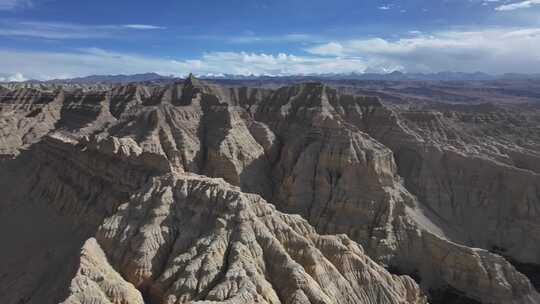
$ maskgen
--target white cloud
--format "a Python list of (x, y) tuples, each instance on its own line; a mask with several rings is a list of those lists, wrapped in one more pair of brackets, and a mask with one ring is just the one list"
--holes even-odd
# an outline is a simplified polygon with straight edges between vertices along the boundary
[(0, 36), (12, 36), (29, 37), (51, 39), (80, 39), (103, 38), (111, 38), (116, 37), (121, 33), (132, 30), (148, 30), (165, 29), (165, 27), (141, 24), (113, 25), (88, 25), (67, 23), (26, 21), (18, 22), (10, 22), (3, 20), (0, 24)]
[(133, 54), (125, 54), (107, 51), (99, 49), (86, 49), (73, 52), (51, 52), (27, 51), (4, 49), (0, 49), (0, 65), (4, 73), (14, 73), (19, 72), (31, 79), (40, 79), (65, 78), (89, 75), (92, 74), (127, 74), (147, 72), (157, 72), (164, 75), (173, 74), (178, 74), (186, 70), (186, 66), (175, 62), (172, 60), (160, 58), (146, 57)]
[(129, 74), (149, 72), (154, 72), (165, 75), (185, 75), (191, 72), (198, 74), (217, 74), (224, 73), (250, 75), (282, 75), (320, 73), (331, 73), (363, 71), (368, 67), (362, 60), (353, 58), (342, 59), (338, 58), (324, 58), (316, 56), (296, 56), (288, 54), (279, 54), (275, 55), (260, 53), (232, 52), (215, 52), (203, 54), (200, 58), (187, 60), (176, 60), (113, 52), (95, 48), (68, 53), (27, 51), (0, 49), (0, 65), (3, 71), (9, 73), (23, 73), (27, 78), (36, 79), (68, 78), (96, 74)]
[(229, 74), (282, 75), (324, 73), (375, 72), (390, 72), (398, 70), (409, 72), (426, 72), (451, 71), (500, 73), (511, 72), (538, 73), (540, 65), (540, 28), (500, 28), (469, 31), (449, 31), (429, 34), (417, 31), (405, 34), (402, 39), (392, 40), (379, 38), (342, 40), (316, 44), (309, 48), (306, 55), (253, 53), (245, 52), (210, 52), (193, 59), (160, 58), (127, 53), (122, 53), (95, 48), (76, 50), (69, 52), (52, 52), (26, 51), (0, 48), (0, 64), (3, 73), (10, 75), (20, 73), (27, 78), (43, 79), (76, 77), (94, 74), (130, 74), (148, 72), (155, 72), (165, 75), (185, 75), (190, 72), (198, 74)]
[(381, 10), (389, 10), (392, 8), (388, 5), (381, 5), (383, 6), (379, 6), (378, 9)]
[(540, 0), (527, 0), (525, 1), (516, 2), (514, 3), (501, 5), (496, 7), (495, 10), (500, 11), (510, 11), (518, 9), (529, 8), (535, 5), (540, 5)]
[(27, 0), (0, 0), (0, 11), (3, 10), (12, 10), (18, 8), (30, 7), (32, 5), (31, 1)]
[(144, 30), (151, 30), (162, 29), (166, 29), (166, 27), (152, 25), (142, 24), (125, 24), (127, 25), (122, 25), (122, 27), (131, 29)]
[(1, 74), (0, 77), (0, 82), (20, 82), (28, 80), (20, 73), (18, 72), (16, 73), (11, 75), (7, 74)]
[(369, 65), (377, 65), (384, 67), (401, 66), (405, 70), (411, 72), (430, 72), (447, 70), (454, 71), (481, 71), (494, 73), (515, 72), (523, 72), (538, 73), (540, 65), (540, 28), (526, 28), (524, 29), (491, 29), (472, 31), (452, 31), (435, 33), (430, 35), (420, 33), (410, 38), (403, 38), (396, 40), (388, 40), (380, 38), (362, 39), (353, 39), (328, 43), (309, 48), (307, 51), (315, 55), (335, 56), (345, 58), (360, 58)]
[[(197, 62), (197, 73), (205, 74), (210, 73), (225, 73), (249, 75), (250, 74), (261, 75), (259, 74), (276, 75), (309, 74), (314, 73), (344, 73), (358, 71), (363, 71), (367, 68), (366, 64), (362, 60), (354, 58), (340, 59), (342, 58), (324, 58), (316, 56), (298, 56), (282, 53), (275, 55), (260, 53), (232, 52), (215, 52), (204, 54)], [(190, 67), (194, 66), (191, 61), (185, 61)]]
[(281, 35), (258, 35), (252, 32), (248, 31), (242, 35), (233, 36), (215, 35), (181, 35), (176, 37), (181, 39), (198, 40), (211, 40), (237, 44), (269, 43), (281, 43), (285, 42), (294, 43), (310, 43), (323, 41), (322, 37), (314, 35), (298, 33), (294, 33)]
[(336, 42), (331, 42), (323, 44), (311, 48), (309, 49), (310, 53), (316, 54), (319, 55), (332, 55), (339, 56), (343, 54), (344, 49), (342, 45), (340, 43)]

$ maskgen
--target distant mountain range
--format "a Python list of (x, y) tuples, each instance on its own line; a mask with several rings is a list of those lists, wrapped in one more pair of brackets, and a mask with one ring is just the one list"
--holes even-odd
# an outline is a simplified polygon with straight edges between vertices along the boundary
[(56, 79), (45, 82), (52, 83), (78, 83), (82, 84), (105, 83), (118, 83), (141, 82), (153, 81), (170, 80), (175, 78), (172, 76), (165, 76), (155, 73), (141, 73), (143, 74), (123, 75), (124, 74), (116, 75), (93, 75), (68, 79)]
[[(208, 75), (197, 75), (199, 78), (211, 80), (270, 80), (274, 79), (291, 80), (339, 80), (364, 80), (387, 81), (479, 81), (502, 80), (540, 80), (540, 73), (536, 74), (528, 74), (510, 73), (498, 75), (493, 75), (480, 72), (471, 73), (455, 72), (421, 73), (405, 73), (397, 71), (385, 74), (371, 73), (353, 73), (343, 74), (337, 73), (282, 76), (264, 75), (240, 75), (230, 74)], [(165, 76), (155, 73), (142, 73), (144, 74), (122, 75), (95, 75), (66, 79), (58, 79), (46, 81), (41, 81), (31, 80), (27, 82), (63, 83), (95, 84), (98, 83), (118, 83), (141, 82), (155, 82), (172, 81), (181, 79), (173, 76)]]
[(394, 81), (402, 81), (406, 80), (417, 81), (458, 81), (471, 80), (484, 81), (504, 79), (517, 79), (521, 80), (530, 79), (540, 79), (540, 74), (526, 74), (510, 73), (499, 75), (495, 75), (479, 72), (472, 73), (454, 72), (422, 73), (406, 73), (395, 71), (395, 72), (383, 74), (379, 73), (342, 73), (300, 75), (284, 76), (277, 76), (235, 75), (227, 74), (216, 76), (206, 76), (202, 75), (199, 77), (206, 79), (227, 79), (250, 80), (283, 78), (298, 79), (314, 79), (337, 80), (371, 80)]

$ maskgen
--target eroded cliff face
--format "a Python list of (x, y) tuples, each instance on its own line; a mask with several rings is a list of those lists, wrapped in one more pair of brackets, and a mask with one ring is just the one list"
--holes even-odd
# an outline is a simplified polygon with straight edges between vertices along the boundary
[[(514, 136), (493, 130), (502, 117), (513, 118), (515, 113), (482, 114), (482, 120), (462, 109), (417, 111), (389, 108), (375, 98), (344, 96), (317, 82), (272, 90), (221, 87), (190, 78), (183, 83), (164, 86), (72, 87), (60, 88), (41, 99), (44, 88), (10, 88), (2, 101), (1, 119), (12, 131), (0, 133), (1, 167), (0, 188), (8, 194), (2, 203), (3, 216), (26, 216), (22, 210), (39, 208), (64, 220), (57, 231), (77, 231), (69, 248), (59, 248), (57, 256), (71, 257), (70, 268), (42, 288), (36, 278), (47, 277), (54, 266), (38, 268), (35, 275), (21, 275), (19, 270), (8, 271), (7, 282), (18, 276), (14, 287), (26, 286), (23, 293), (5, 292), (8, 304), (24, 298), (34, 303), (44, 294), (54, 302), (85, 303), (176, 303), (211, 301), (234, 303), (425, 303), (423, 293), (447, 287), (484, 303), (538, 303), (540, 297), (528, 279), (495, 251), (522, 262), (537, 263), (539, 233), (534, 219), (538, 203), (537, 138), (534, 132), (520, 142), (508, 143)], [(414, 275), (424, 291), (409, 277), (390, 275), (380, 264)], [(523, 133), (534, 122), (521, 121)], [(47, 246), (56, 247), (59, 241), (51, 239)], [(492, 137), (487, 141), (482, 135), (489, 131)], [(10, 258), (17, 259), (14, 249)]]
[[(221, 179), (213, 179), (187, 172), (191, 170), (209, 170), (209, 164), (246, 159), (245, 164), (251, 164), (250, 158), (226, 159), (239, 154), (219, 154), (223, 139), (231, 143), (246, 140), (241, 134), (225, 136), (221, 141), (212, 138), (214, 130), (196, 131), (191, 135), (186, 128), (187, 136), (200, 136), (204, 152), (193, 147), (178, 146), (172, 133), (178, 131), (166, 117), (176, 111), (170, 103), (144, 109), (125, 120), (100, 119), (100, 115), (107, 112), (106, 101), (96, 99), (91, 108), (97, 124), (58, 120), (55, 129), (35, 142), (24, 143), (2, 162), (0, 185), (5, 196), (2, 201), (2, 230), (13, 229), (15, 236), (3, 235), (4, 239), (13, 240), (13, 248), (2, 253), (2, 258), (13, 263), (2, 268), (2, 287), (1, 298), (3, 303), (161, 303), (214, 302), (237, 303), (427, 303), (424, 294), (410, 277), (392, 275), (365, 254), (362, 247), (344, 235), (322, 236), (300, 216), (282, 214), (258, 195), (245, 193)], [(233, 113), (218, 121), (225, 128), (236, 128), (230, 123), (236, 119)], [(234, 178), (243, 171), (243, 167), (234, 163), (227, 178)], [(205, 109), (196, 107), (189, 112), (195, 117), (206, 117)], [(77, 106), (61, 105), (71, 111), (80, 112)], [(193, 162), (186, 155), (187, 149), (193, 149)], [(127, 134), (133, 129), (133, 136), (116, 136), (108, 133)], [(69, 113), (67, 120), (76, 120), (73, 113)], [(263, 147), (253, 140), (253, 145), (263, 151)], [(96, 128), (94, 132), (87, 132), (89, 125)], [(180, 162), (171, 161), (179, 156)], [(224, 110), (217, 105), (220, 114)], [(34, 245), (39, 240), (42, 246)]]
[(538, 147), (540, 133), (537, 109), (532, 109), (486, 105), (467, 106), (445, 105), (428, 105), (421, 109), (402, 109), (390, 110), (379, 103), (362, 107), (361, 111), (349, 106), (343, 108), (349, 120), (362, 128), (394, 151), (399, 175), (403, 178), (406, 188), (417, 196), (419, 201), (435, 213), (439, 219), (455, 231), (453, 239), (465, 245), (489, 249), (521, 262), (538, 264), (540, 259), (538, 214), (540, 199), (540, 177), (538, 169), (540, 158)]
[[(361, 247), (345, 236), (320, 236), (302, 217), (282, 214), (258, 195), (244, 193), (224, 181), (186, 173), (178, 174), (170, 167), (162, 167), (160, 160), (165, 157), (146, 158), (140, 147), (130, 139), (113, 137), (96, 141), (78, 141), (56, 133), (48, 136), (26, 153), (33, 153), (30, 167), (41, 166), (39, 175), (30, 182), (34, 191), (24, 194), (19, 193), (27, 187), (21, 184), (4, 208), (38, 207), (61, 215), (68, 223), (54, 222), (55, 228), (66, 234), (71, 229), (81, 235), (72, 237), (74, 245), (89, 237), (81, 246), (79, 260), (71, 258), (57, 277), (49, 277), (52, 265), (47, 263), (51, 257), (42, 258), (44, 263), (32, 268), (33, 273), (22, 274), (9, 269), (2, 278), (9, 282), (16, 282), (3, 298), (4, 303), (17, 303), (22, 300), (31, 303), (57, 302), (68, 303), (179, 303), (208, 301), (234, 303), (352, 303), (426, 303), (425, 297), (411, 277), (392, 275), (365, 255)], [(76, 245), (71, 248), (53, 247), (51, 255), (69, 256), (76, 252)], [(27, 208), (28, 214), (19, 214), (20, 219), (36, 214), (34, 208)], [(71, 277), (70, 283), (62, 290), (58, 285)], [(34, 281), (35, 277), (48, 277), (50, 281)], [(9, 181), (3, 181), (3, 186), (15, 186)], [(58, 287), (62, 292), (50, 295)], [(113, 181), (108, 178), (123, 177)], [(52, 242), (58, 246), (60, 239)], [(28, 290), (21, 288), (32, 284)]]

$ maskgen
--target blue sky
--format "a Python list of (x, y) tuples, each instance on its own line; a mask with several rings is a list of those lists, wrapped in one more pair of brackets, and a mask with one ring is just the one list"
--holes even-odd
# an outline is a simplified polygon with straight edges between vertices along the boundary
[(0, 0), (0, 80), (43, 79), (72, 77), (93, 74), (107, 74), (155, 72), (180, 76), (192, 72), (199, 74), (265, 74), (278, 75), (324, 73), (375, 72), (429, 72), (450, 71), (502, 73), (509, 72), (540, 73), (540, 0), (373, 0), (369, 1), (351, 0), (266, 0), (190, 1), (170, 0), (156, 1)]

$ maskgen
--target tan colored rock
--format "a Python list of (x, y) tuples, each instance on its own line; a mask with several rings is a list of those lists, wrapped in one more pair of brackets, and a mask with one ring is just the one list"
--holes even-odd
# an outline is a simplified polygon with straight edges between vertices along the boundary
[[(2, 189), (17, 189), (22, 196), (8, 208), (25, 201), (46, 205), (52, 211), (74, 220), (87, 237), (96, 237), (108, 260), (94, 263), (96, 271), (116, 271), (124, 280), (112, 280), (121, 285), (132, 284), (154, 303), (168, 303), (205, 300), (278, 303), (290, 299), (291, 303), (325, 302), (414, 303), (424, 301), (411, 278), (392, 276), (365, 256), (358, 242), (376, 262), (405, 273), (417, 274), (424, 291), (450, 287), (473, 299), (487, 303), (533, 304), (540, 300), (530, 281), (504, 258), (487, 250), (501, 252), (519, 261), (536, 263), (538, 257), (537, 196), (537, 156), (534, 133), (520, 144), (511, 131), (500, 132), (504, 121), (512, 121), (516, 113), (469, 113), (462, 109), (434, 110), (390, 109), (375, 98), (346, 96), (317, 82), (271, 90), (223, 87), (190, 78), (185, 82), (161, 86), (138, 85), (85, 87), (65, 86), (57, 102), (58, 115), (53, 126), (36, 133), (32, 140), (20, 140), (21, 136), (3, 135), (7, 155), (23, 152), (5, 166), (31, 177), (18, 184), (8, 181)], [(21, 113), (5, 125), (14, 126), (28, 107), (35, 107), (46, 88), (16, 88), (9, 101), (3, 100), (2, 109)], [(303, 216), (288, 216), (274, 210), (264, 199), (274, 204), (278, 210)], [(348, 235), (322, 238), (318, 233)], [(528, 125), (524, 121), (519, 130), (525, 134)], [(98, 284), (91, 288), (92, 294), (101, 288)], [(211, 179), (196, 174), (222, 178)]]
[(319, 236), (311, 226), (300, 217), (282, 214), (257, 195), (246, 195), (221, 180), (185, 175), (180, 177), (170, 176), (154, 180), (150, 187), (133, 196), (131, 201), (119, 207), (117, 214), (105, 220), (97, 235), (98, 240), (124, 277), (146, 293), (153, 303), (167, 303), (209, 301), (237, 303), (280, 303), (284, 301), (294, 303), (425, 303), (424, 299), (416, 285), (410, 278), (391, 275), (368, 258), (360, 247), (345, 236)]
[[(231, 186), (221, 179), (211, 179), (195, 175), (133, 170), (140, 166), (151, 169), (144, 161), (142, 149), (129, 138), (84, 139), (79, 141), (62, 133), (53, 133), (26, 153), (34, 153), (30, 167), (34, 164), (42, 167), (28, 195), (34, 202), (57, 212), (68, 218), (77, 218), (73, 225), (90, 233), (94, 224), (102, 223), (96, 233), (97, 242), (91, 238), (83, 245), (80, 258), (63, 303), (142, 303), (141, 292), (152, 303), (201, 302), (252, 303), (256, 301), (266, 303), (348, 303), (352, 302), (375, 303), (426, 303), (425, 296), (410, 277), (392, 275), (365, 255), (361, 247), (345, 236), (320, 236), (302, 217), (282, 214), (258, 195), (242, 193), (238, 187)], [(129, 170), (130, 183), (109, 178), (126, 174)], [(134, 191), (138, 179), (147, 180), (146, 185)], [(19, 294), (20, 297), (35, 301), (31, 294)], [(57, 286), (65, 280), (52, 279), (51, 284)], [(123, 201), (122, 193), (130, 193), (128, 200)], [(105, 181), (109, 181), (106, 188), (101, 188)], [(99, 200), (104, 195), (110, 199)], [(147, 176), (153, 172), (157, 177)]]
[(110, 266), (104, 253), (94, 238), (87, 240), (82, 249), (79, 268), (71, 283), (69, 290), (69, 295), (61, 304), (92, 304), (96, 303), (111, 304), (115, 303), (144, 304), (143, 298), (138, 290), (131, 284), (127, 282)]
[[(281, 210), (301, 214), (322, 233), (345, 233), (366, 247), (370, 255), (384, 264), (391, 265), (411, 273), (418, 272), (425, 289), (435, 289), (450, 286), (472, 298), (491, 303), (534, 303), (540, 299), (538, 294), (525, 276), (519, 273), (505, 260), (487, 251), (467, 251), (472, 249), (457, 244), (465, 240), (460, 233), (461, 227), (450, 225), (416, 199), (401, 185), (397, 167), (392, 156), (393, 152), (359, 129), (370, 130), (365, 124), (374, 123), (378, 120), (361, 119), (365, 115), (375, 113), (368, 108), (377, 106), (377, 100), (342, 96), (321, 84), (309, 84), (278, 90), (279, 101), (269, 102), (260, 107), (260, 114), (255, 116), (273, 127), (276, 133), (281, 134), (281, 155), (275, 167), (273, 180), (277, 186), (272, 199)], [(443, 264), (439, 247), (453, 253), (451, 263)], [(405, 133), (395, 139), (396, 143), (414, 139), (414, 134)], [(393, 130), (382, 133), (383, 138), (399, 131), (399, 124)], [(531, 240), (536, 238), (522, 233), (519, 236)], [(392, 116), (386, 116), (379, 121), (392, 121)]]

